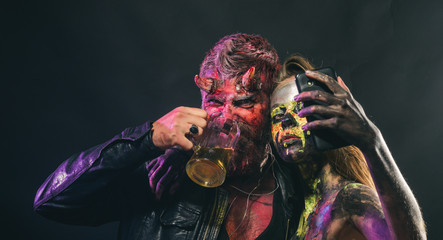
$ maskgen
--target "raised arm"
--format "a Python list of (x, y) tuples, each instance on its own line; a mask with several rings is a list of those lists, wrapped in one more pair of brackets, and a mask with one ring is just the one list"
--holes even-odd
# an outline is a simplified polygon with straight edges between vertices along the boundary
[[(195, 108), (180, 107), (173, 110), (152, 124), (146, 123), (138, 127), (127, 129), (107, 142), (72, 156), (60, 165), (46, 180), (37, 192), (34, 203), (34, 208), (37, 213), (57, 221), (73, 224), (90, 225), (96, 225), (118, 219), (122, 210), (125, 206), (125, 200), (131, 197), (137, 201), (146, 201), (154, 199), (154, 194), (149, 191), (149, 181), (152, 187), (157, 184), (155, 191), (159, 197), (166, 183), (164, 175), (173, 181), (178, 180), (171, 177), (177, 172), (171, 171), (162, 172), (158, 170), (168, 169), (165, 164), (149, 165), (152, 159), (156, 158), (166, 150), (175, 146), (188, 149), (192, 148), (192, 142), (184, 136), (189, 133), (190, 126), (197, 125), (200, 131), (195, 136), (201, 135), (203, 129), (206, 125), (206, 111)], [(174, 151), (170, 151), (163, 157), (157, 158), (155, 163), (162, 163), (170, 157), (182, 157)], [(152, 169), (156, 169), (155, 174), (148, 174)]]
[(374, 146), (361, 149), (367, 162), (381, 202), (386, 219), (395, 239), (426, 239), (426, 230), (424, 221), (418, 204), (412, 192), (397, 166), (380, 132), (378, 130), (376, 143)]
[(326, 116), (326, 120), (320, 120), (307, 123), (302, 129), (309, 130), (329, 128), (334, 130), (336, 134), (350, 143), (360, 148), (365, 156), (370, 171), (380, 200), (383, 211), (393, 239), (426, 239), (426, 232), (424, 223), (419, 206), (411, 190), (403, 177), (394, 160), (378, 128), (369, 120), (360, 104), (355, 100), (347, 87), (339, 77), (337, 81), (326, 75), (313, 71), (307, 71), (306, 75), (321, 82), (325, 83), (332, 92), (332, 94), (318, 91), (304, 92), (296, 97), (295, 101), (310, 101), (315, 100), (327, 103), (329, 106), (314, 105), (303, 109), (299, 112), (299, 117), (305, 117), (309, 115), (316, 114)]

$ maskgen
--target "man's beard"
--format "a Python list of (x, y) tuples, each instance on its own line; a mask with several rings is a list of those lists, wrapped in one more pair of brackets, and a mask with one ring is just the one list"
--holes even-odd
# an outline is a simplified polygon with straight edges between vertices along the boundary
[(243, 124), (239, 124), (241, 132), (240, 138), (237, 143), (227, 171), (227, 175), (231, 178), (242, 177), (249, 177), (255, 175), (259, 175), (260, 173), (261, 166), (266, 157), (265, 154), (266, 154), (265, 147), (270, 139), (270, 130), (267, 123), (266, 126), (258, 130), (258, 131), (247, 125)]

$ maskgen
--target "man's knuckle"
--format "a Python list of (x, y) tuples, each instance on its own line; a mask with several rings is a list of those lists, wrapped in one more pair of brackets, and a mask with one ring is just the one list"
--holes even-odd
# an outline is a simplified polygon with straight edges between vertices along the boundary
[(182, 112), (180, 111), (175, 114), (176, 119), (178, 119), (183, 118), (185, 114)]

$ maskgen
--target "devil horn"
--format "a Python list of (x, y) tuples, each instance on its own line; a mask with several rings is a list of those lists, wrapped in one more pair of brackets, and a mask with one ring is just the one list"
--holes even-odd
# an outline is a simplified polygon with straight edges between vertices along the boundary
[(255, 82), (257, 81), (254, 77), (255, 71), (255, 67), (251, 67), (241, 78), (241, 88), (240, 86), (236, 86), (237, 88), (237, 90), (243, 89), (246, 91), (253, 91), (260, 88), (260, 86)]
[(215, 81), (212, 79), (206, 78), (202, 78), (198, 75), (195, 75), (195, 76), (194, 80), (197, 86), (202, 90), (208, 93), (213, 93), (217, 87), (216, 85), (217, 85)]

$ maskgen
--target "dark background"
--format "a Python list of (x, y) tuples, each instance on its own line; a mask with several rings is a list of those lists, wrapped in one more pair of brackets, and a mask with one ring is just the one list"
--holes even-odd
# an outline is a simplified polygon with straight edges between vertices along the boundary
[(398, 165), (420, 204), (428, 227), (429, 239), (437, 239), (443, 234), (442, 207), (442, 162), (441, 157), (443, 130), (443, 96), (443, 3), (439, 1), (394, 0), (280, 1), (212, 1), (208, 0), (194, 1), (103, 1), (92, 0), (88, 1), (37, 1), (5, 3), (0, 7), (1, 25), (0, 39), (1, 43), (0, 62), (2, 128), (1, 189), (1, 235), (12, 233), (13, 239), (116, 239), (118, 224), (114, 223), (95, 228), (64, 225), (50, 221), (34, 213), (32, 207), (35, 192), (48, 175), (64, 160), (72, 154), (105, 141), (127, 127), (138, 125), (148, 120), (155, 120), (179, 105), (200, 107), (199, 91), (192, 81), (205, 54), (221, 36), (238, 32), (255, 33), (264, 36), (275, 46), (282, 60), (291, 53), (301, 53), (319, 66), (333, 66), (349, 86), (355, 97), (363, 106), (370, 117), (382, 131)]

